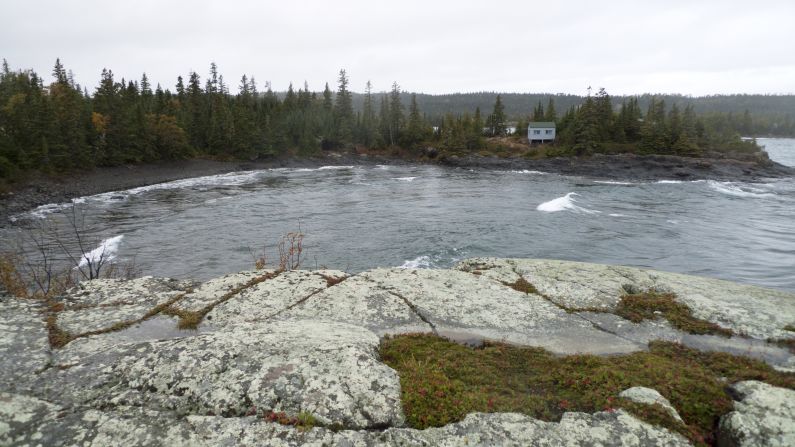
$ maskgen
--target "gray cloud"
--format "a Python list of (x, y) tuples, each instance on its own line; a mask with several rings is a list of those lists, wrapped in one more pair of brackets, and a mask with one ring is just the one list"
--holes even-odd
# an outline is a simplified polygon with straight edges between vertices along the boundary
[(94, 88), (103, 67), (111, 68), (118, 77), (139, 78), (143, 71), (166, 88), (173, 88), (177, 76), (194, 70), (204, 77), (210, 62), (215, 60), (229, 85), (236, 87), (241, 74), (255, 75), (259, 82), (270, 81), (275, 89), (284, 90), (290, 82), (320, 90), (327, 81), (333, 88), (339, 68), (347, 68), (354, 89), (361, 91), (369, 78), (378, 90), (387, 90), (394, 79), (406, 90), (433, 93), (491, 90), (495, 91), (584, 93), (587, 86), (604, 86), (612, 93), (675, 92), (698, 95), (718, 93), (795, 93), (795, 57), (790, 48), (795, 39), (795, 2), (785, 0), (733, 1), (550, 1), (435, 2), (414, 0), (399, 2), (358, 1), (332, 2), (306, 0), (289, 2), (237, 1), (140, 1), (132, 3), (51, 0), (34, 2), (6, 2), (0, 18), (0, 55), (16, 68), (31, 68), (48, 75), (57, 56), (76, 74), (78, 82)]

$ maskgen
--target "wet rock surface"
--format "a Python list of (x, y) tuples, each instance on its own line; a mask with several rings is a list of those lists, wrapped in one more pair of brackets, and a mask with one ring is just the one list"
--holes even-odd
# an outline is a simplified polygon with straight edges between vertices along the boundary
[[(335, 271), (252, 271), (228, 275), (200, 285), (159, 278), (88, 283), (58, 299), (56, 311), (35, 302), (0, 296), (0, 445), (260, 445), (265, 439), (269, 445), (687, 445), (680, 435), (642, 422), (622, 411), (565, 414), (560, 422), (545, 422), (514, 413), (472, 414), (460, 422), (424, 430), (407, 429), (401, 403), (399, 376), (378, 358), (379, 336), (411, 332), (433, 333), (476, 346), (485, 339), (545, 348), (556, 353), (618, 354), (644, 350), (651, 340), (686, 340), (690, 337), (662, 320), (633, 323), (611, 313), (624, 293), (653, 289), (672, 291), (700, 317), (754, 336), (759, 351), (774, 350), (765, 360), (783, 367), (795, 364), (790, 353), (763, 341), (767, 338), (787, 339), (795, 336), (783, 328), (795, 320), (795, 295), (704, 278), (622, 267), (540, 260), (472, 259), (450, 270), (375, 269), (350, 277)], [(722, 423), (727, 446), (792, 440), (793, 393), (753, 381), (734, 385), (739, 401)], [(79, 336), (60, 348), (50, 348), (46, 319), (49, 314), (57, 326)], [(266, 416), (282, 412), (288, 416), (311, 415), (314, 427), (299, 427), (272, 422)], [(199, 312), (205, 315), (196, 330), (178, 330), (179, 312)], [(662, 396), (633, 388), (627, 396), (665, 404)], [(715, 337), (709, 349), (728, 350), (741, 339)], [(520, 277), (533, 284), (539, 293), (527, 293), (512, 286)], [(135, 321), (117, 330), (118, 323)]]

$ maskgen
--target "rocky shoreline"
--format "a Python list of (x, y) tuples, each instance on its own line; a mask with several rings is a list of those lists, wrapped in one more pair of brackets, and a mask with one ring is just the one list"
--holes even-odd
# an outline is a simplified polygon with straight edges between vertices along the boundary
[(448, 157), (441, 160), (442, 164), (455, 167), (482, 168), (508, 170), (534, 170), (564, 175), (583, 176), (616, 180), (681, 180), (685, 181), (700, 180), (735, 181), (751, 182), (766, 178), (788, 177), (795, 176), (795, 169), (769, 160), (759, 162), (712, 158), (692, 158), (668, 155), (635, 155), (631, 154), (611, 155), (597, 154), (589, 157), (562, 157), (546, 159), (530, 159), (470, 156), (466, 157)]
[(596, 155), (589, 157), (577, 157), (542, 159), (487, 157), (478, 156), (456, 157), (437, 156), (434, 150), (430, 159), (427, 153), (415, 159), (373, 155), (326, 153), (319, 157), (305, 158), (286, 158), (258, 161), (218, 161), (197, 159), (155, 164), (133, 165), (108, 168), (97, 168), (91, 171), (62, 177), (44, 176), (35, 177), (14, 186), (12, 190), (0, 195), (0, 226), (7, 225), (9, 217), (48, 203), (64, 203), (74, 198), (188, 178), (239, 171), (287, 167), (318, 167), (326, 165), (362, 165), (423, 163), (459, 168), (503, 170), (535, 170), (556, 174), (620, 180), (688, 180), (755, 181), (766, 178), (787, 177), (795, 176), (795, 169), (771, 161), (755, 162), (726, 159), (700, 159), (672, 156)]
[[(635, 268), (550, 260), (480, 258), (467, 260), (448, 270), (377, 269), (350, 276), (340, 271), (250, 271), (227, 275), (201, 284), (164, 278), (91, 281), (45, 304), (0, 295), (0, 445), (271, 445), (418, 446), (441, 445), (690, 445), (682, 434), (644, 421), (622, 409), (590, 413), (570, 411), (549, 422), (518, 413), (471, 413), (458, 422), (421, 430), (408, 426), (400, 375), (384, 363), (378, 349), (384, 337), (410, 333), (425, 333), (463, 342), (478, 339), (544, 349), (556, 355), (620, 355), (645, 351), (654, 339), (760, 359), (788, 380), (795, 375), (795, 355), (780, 345), (795, 341), (795, 294), (712, 279)], [(754, 380), (725, 383), (735, 410), (723, 415), (715, 436), (722, 446), (792, 445), (795, 441), (795, 391)], [(644, 290), (672, 294), (700, 320), (737, 335), (730, 337), (688, 334), (664, 317), (636, 322), (619, 317), (623, 296)], [(656, 407), (689, 425), (691, 408), (680, 406), (681, 397), (633, 383), (614, 397)]]

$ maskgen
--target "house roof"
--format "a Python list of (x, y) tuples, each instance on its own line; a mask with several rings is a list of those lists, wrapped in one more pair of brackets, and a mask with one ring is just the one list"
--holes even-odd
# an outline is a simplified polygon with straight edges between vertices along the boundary
[(554, 122), (529, 122), (528, 124), (528, 128), (555, 128), (556, 126)]

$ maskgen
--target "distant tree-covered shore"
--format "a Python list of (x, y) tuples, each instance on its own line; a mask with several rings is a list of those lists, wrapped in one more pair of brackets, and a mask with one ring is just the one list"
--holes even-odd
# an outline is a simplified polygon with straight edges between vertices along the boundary
[(663, 153), (699, 157), (715, 151), (734, 153), (759, 150), (754, 143), (740, 140), (740, 135), (795, 135), (795, 124), (782, 103), (793, 103), (793, 96), (741, 95), (699, 98), (662, 96), (610, 97), (604, 89), (588, 96), (478, 93), (449, 95), (407, 94), (395, 81), (388, 92), (375, 92), (368, 81), (362, 94), (352, 92), (347, 72), (341, 69), (334, 91), (326, 84), (322, 91), (314, 91), (305, 83), (297, 89), (291, 84), (286, 92), (274, 92), (268, 83), (262, 89), (253, 77), (244, 75), (231, 86), (213, 62), (204, 80), (197, 72), (178, 77), (173, 89), (152, 84), (145, 73), (137, 80), (117, 79), (111, 70), (103, 69), (99, 85), (91, 90), (76, 83), (72, 74), (57, 59), (49, 82), (31, 70), (12, 70), (4, 59), (0, 76), (0, 181), (12, 181), (32, 171), (52, 173), (144, 162), (154, 162), (197, 157), (250, 160), (278, 156), (310, 156), (329, 149), (414, 150), (428, 145), (455, 152), (488, 150), (490, 139), (505, 137), (511, 127), (517, 128), (519, 141), (529, 121), (555, 121), (559, 137), (549, 155), (584, 155), (606, 152)]

